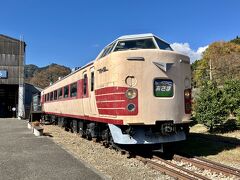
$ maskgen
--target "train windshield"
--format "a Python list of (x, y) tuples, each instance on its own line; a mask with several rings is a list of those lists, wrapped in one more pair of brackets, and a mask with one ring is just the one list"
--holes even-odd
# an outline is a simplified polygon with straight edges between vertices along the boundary
[(159, 39), (155, 37), (155, 39), (159, 47), (159, 49), (166, 50), (168, 50), (173, 51), (170, 45)]
[(131, 40), (119, 41), (117, 44), (114, 50), (115, 51), (123, 51), (128, 50), (145, 49), (155, 49), (157, 48), (154, 43), (152, 38), (150, 38), (148, 39)]

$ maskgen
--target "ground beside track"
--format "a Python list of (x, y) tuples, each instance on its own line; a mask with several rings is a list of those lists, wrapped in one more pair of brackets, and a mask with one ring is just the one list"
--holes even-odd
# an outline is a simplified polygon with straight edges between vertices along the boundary
[(49, 136), (52, 140), (58, 144), (66, 150), (71, 153), (82, 161), (84, 161), (103, 173), (106, 176), (111, 179), (117, 179), (121, 180), (126, 179), (138, 180), (142, 179), (153, 180), (163, 180), (174, 179), (170, 177), (165, 175), (164, 175), (159, 172), (154, 170), (140, 161), (134, 158), (127, 158), (127, 155), (122, 155), (121, 153), (109, 148), (105, 148), (102, 144), (87, 140), (79, 137), (79, 135), (73, 133), (67, 132), (63, 129), (57, 126), (49, 125), (44, 125), (44, 133)]
[(209, 134), (205, 126), (197, 124), (190, 129), (190, 133), (189, 137), (187, 141), (182, 143), (178, 143), (177, 148), (180, 152), (188, 154), (195, 156), (203, 157), (220, 163), (240, 169), (240, 130), (235, 131), (222, 134)]
[(98, 180), (106, 178), (98, 172), (94, 171), (68, 153), (48, 138), (46, 137), (38, 137), (34, 136), (32, 132), (27, 128), (27, 123), (25, 120), (9, 119), (0, 119), (0, 180), (36, 180), (41, 179), (54, 180), (67, 180), (85, 179)]

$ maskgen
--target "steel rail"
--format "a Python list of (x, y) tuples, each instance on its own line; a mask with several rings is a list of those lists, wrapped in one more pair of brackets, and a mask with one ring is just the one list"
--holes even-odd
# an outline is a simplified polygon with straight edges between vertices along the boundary
[(184, 161), (184, 162), (193, 164), (194, 166), (205, 169), (208, 169), (218, 173), (222, 173), (226, 175), (233, 175), (240, 178), (240, 177), (239, 173), (237, 173), (228, 169), (229, 168), (225, 168), (215, 165), (217, 164), (202, 162), (204, 161), (196, 160), (191, 158), (187, 158), (179, 155), (174, 155), (173, 159), (178, 160)]
[(140, 156), (136, 156), (137, 159), (145, 163), (146, 164), (147, 164), (151, 167), (155, 169), (172, 177), (182, 180), (189, 180), (189, 179), (193, 180), (197, 180), (197, 178), (195, 178), (186, 174), (182, 173), (181, 172), (168, 167), (160, 164), (148, 159), (144, 158)]
[(170, 166), (171, 166), (184, 172), (198, 178), (199, 179), (206, 180), (210, 180), (210, 179), (206, 177), (201, 175), (189, 170), (184, 168), (172, 163), (165, 160), (156, 156), (153, 156), (153, 158), (169, 165)]
[(240, 176), (240, 169), (238, 169), (228, 166), (224, 165), (220, 163), (215, 162), (204, 158), (199, 157), (195, 157), (193, 158), (203, 162), (215, 165), (216, 166), (220, 166), (218, 167), (225, 168), (227, 170), (231, 171), (231, 173), (235, 173), (239, 175), (237, 176)]

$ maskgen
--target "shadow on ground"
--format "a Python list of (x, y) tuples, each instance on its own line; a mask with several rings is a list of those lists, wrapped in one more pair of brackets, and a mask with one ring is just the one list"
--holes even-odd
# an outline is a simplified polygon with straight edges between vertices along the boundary
[(178, 154), (179, 153), (187, 154), (193, 156), (204, 156), (215, 155), (223, 151), (231, 150), (240, 147), (240, 140), (236, 138), (230, 137), (223, 137), (218, 135), (214, 135), (197, 133), (190, 133), (187, 140), (182, 142), (179, 142), (173, 145), (172, 149), (176, 150)]
[(50, 134), (52, 133), (43, 133), (43, 136), (54, 137)]

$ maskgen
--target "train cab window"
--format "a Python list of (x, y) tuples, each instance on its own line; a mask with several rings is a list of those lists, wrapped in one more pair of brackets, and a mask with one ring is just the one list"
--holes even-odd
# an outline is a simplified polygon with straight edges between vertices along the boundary
[(47, 95), (45, 93), (44, 98), (44, 102), (48, 101), (47, 100)]
[(111, 44), (104, 49), (100, 57), (99, 58), (99, 59), (102, 58), (111, 53), (112, 50), (115, 45), (115, 42)]
[(54, 100), (57, 100), (57, 90), (55, 90), (54, 93)]
[(106, 47), (100, 57), (101, 58), (105, 57), (107, 55), (110, 48), (108, 47)]
[(159, 47), (159, 49), (165, 50), (169, 50), (173, 51), (170, 45), (159, 39), (155, 37), (155, 39)]
[(58, 94), (58, 99), (62, 99), (62, 88), (61, 88), (57, 90)]
[(87, 74), (84, 74), (83, 87), (83, 95), (85, 96), (87, 93)]
[(91, 72), (91, 91), (94, 91), (94, 72)]
[(70, 96), (72, 97), (76, 97), (77, 95), (77, 83), (74, 83), (70, 85)]
[(148, 39), (131, 40), (119, 41), (118, 43), (114, 50), (115, 51), (123, 51), (128, 50), (145, 49), (156, 49), (156, 47), (154, 43), (152, 38), (150, 38)]
[(64, 98), (67, 98), (69, 94), (69, 86), (65, 86), (64, 89)]
[(50, 95), (50, 101), (54, 100), (53, 99), (53, 92), (51, 92)]

